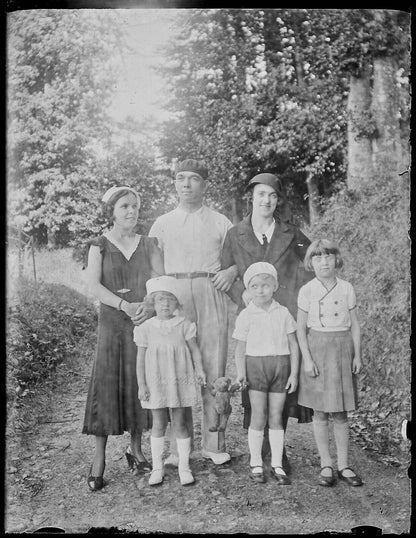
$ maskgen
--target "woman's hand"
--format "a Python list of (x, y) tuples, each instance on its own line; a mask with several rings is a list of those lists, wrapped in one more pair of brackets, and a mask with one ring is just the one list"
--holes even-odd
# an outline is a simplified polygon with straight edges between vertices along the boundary
[(141, 303), (130, 303), (137, 305), (136, 309), (134, 313), (131, 317), (132, 321), (134, 325), (139, 325), (151, 317), (154, 313), (154, 309), (150, 306), (143, 302)]
[(319, 372), (318, 368), (315, 363), (311, 360), (307, 360), (303, 359), (303, 367), (305, 372), (308, 376), (313, 377), (319, 376)]
[(362, 369), (363, 366), (360, 357), (355, 356), (352, 363), (352, 373), (357, 374), (359, 374)]
[(205, 372), (201, 369), (197, 369), (195, 372), (196, 379), (198, 384), (201, 386), (206, 387), (207, 383), (206, 376)]
[(237, 270), (236, 266), (232, 266), (227, 269), (221, 270), (217, 272), (215, 276), (211, 279), (214, 285), (217, 289), (221, 291), (226, 292), (230, 289), (234, 281), (237, 276)]
[(131, 303), (124, 300), (123, 300), (121, 304), (120, 309), (121, 310), (125, 313), (131, 318), (134, 316), (138, 308), (141, 304), (142, 303), (136, 302), (131, 302)]
[(139, 400), (148, 401), (150, 397), (150, 392), (146, 383), (139, 385), (138, 394), (138, 396)]
[(288, 379), (285, 389), (288, 390), (288, 393), (292, 393), (296, 391), (298, 384), (298, 379), (296, 375), (291, 374)]

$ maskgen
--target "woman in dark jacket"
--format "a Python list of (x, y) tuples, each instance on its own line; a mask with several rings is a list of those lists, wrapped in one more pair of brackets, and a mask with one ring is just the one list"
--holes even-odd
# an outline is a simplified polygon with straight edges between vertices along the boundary
[[(274, 296), (275, 300), (288, 308), (295, 320), (297, 315), (297, 297), (300, 287), (313, 278), (313, 274), (304, 269), (303, 260), (310, 241), (297, 226), (286, 221), (282, 217), (285, 201), (281, 180), (272, 174), (262, 173), (252, 178), (247, 186), (247, 191), (252, 191), (252, 210), (243, 220), (228, 231), (222, 251), (222, 270), (234, 265), (238, 268), (238, 277), (227, 293), (238, 306), (240, 311), (244, 306), (244, 286), (242, 280), (245, 270), (253, 263), (261, 261), (269, 262), (276, 268), (279, 279), (279, 287)], [(287, 396), (283, 420), (285, 430), (289, 416), (297, 418), (299, 422), (311, 422), (312, 410), (297, 405), (297, 392)], [(247, 389), (242, 394), (242, 401), (244, 408), (244, 429), (249, 427), (251, 411)], [(285, 453), (282, 463), (287, 473), (291, 470)]]

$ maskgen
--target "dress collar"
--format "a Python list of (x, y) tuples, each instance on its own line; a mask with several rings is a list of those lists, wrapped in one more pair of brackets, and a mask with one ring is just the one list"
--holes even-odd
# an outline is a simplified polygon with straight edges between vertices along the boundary
[(152, 324), (154, 325), (163, 332), (169, 333), (173, 327), (177, 326), (178, 325), (186, 319), (182, 316), (176, 315), (175, 316), (167, 320), (163, 320), (159, 319), (155, 316), (156, 317), (149, 318), (152, 320)]

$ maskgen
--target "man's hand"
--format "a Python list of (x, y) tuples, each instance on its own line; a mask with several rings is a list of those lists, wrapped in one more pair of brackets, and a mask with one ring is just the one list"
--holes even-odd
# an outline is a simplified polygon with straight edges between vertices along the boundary
[(211, 279), (215, 287), (220, 291), (227, 292), (231, 287), (236, 278), (238, 273), (235, 265), (225, 269), (217, 272), (215, 276)]

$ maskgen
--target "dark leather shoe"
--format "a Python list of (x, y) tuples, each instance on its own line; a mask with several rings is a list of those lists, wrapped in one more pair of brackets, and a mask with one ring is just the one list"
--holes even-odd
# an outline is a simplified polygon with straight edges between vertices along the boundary
[(92, 491), (96, 491), (100, 490), (104, 487), (105, 483), (103, 479), (103, 475), (99, 476), (96, 477), (92, 476), (92, 465), (90, 468), (89, 475), (87, 479), (87, 483), (90, 490)]
[[(265, 478), (264, 474), (263, 467), (259, 466), (250, 466), (250, 471), (249, 475), (252, 480), (257, 483), (263, 483), (265, 482)], [(262, 469), (261, 472), (253, 472), (255, 468), (256, 469), (257, 469), (260, 468)]]
[[(274, 470), (276, 469), (272, 467), (270, 473), (273, 478), (277, 481), (279, 485), (290, 485), (291, 483), (290, 479), (285, 475), (278, 473)], [(282, 467), (277, 467), (275, 468), (279, 468), (283, 469)]]
[(355, 476), (345, 476), (342, 474), (345, 470), (349, 470), (355, 473), (350, 467), (347, 467), (343, 469), (339, 471), (338, 470), (338, 475), (339, 479), (344, 481), (350, 485), (355, 487), (360, 486), (363, 484), (362, 479), (356, 474), (353, 475)]
[(323, 471), (322, 470), (327, 468), (331, 469), (331, 476), (323, 476), (321, 473), (319, 476), (318, 482), (320, 486), (327, 487), (332, 487), (335, 483), (335, 478), (333, 468), (329, 466), (325, 466), (321, 468), (321, 472)]
[(291, 472), (291, 465), (288, 459), (286, 452), (286, 450), (284, 450), (282, 460), (282, 467), (286, 474), (289, 475)]

